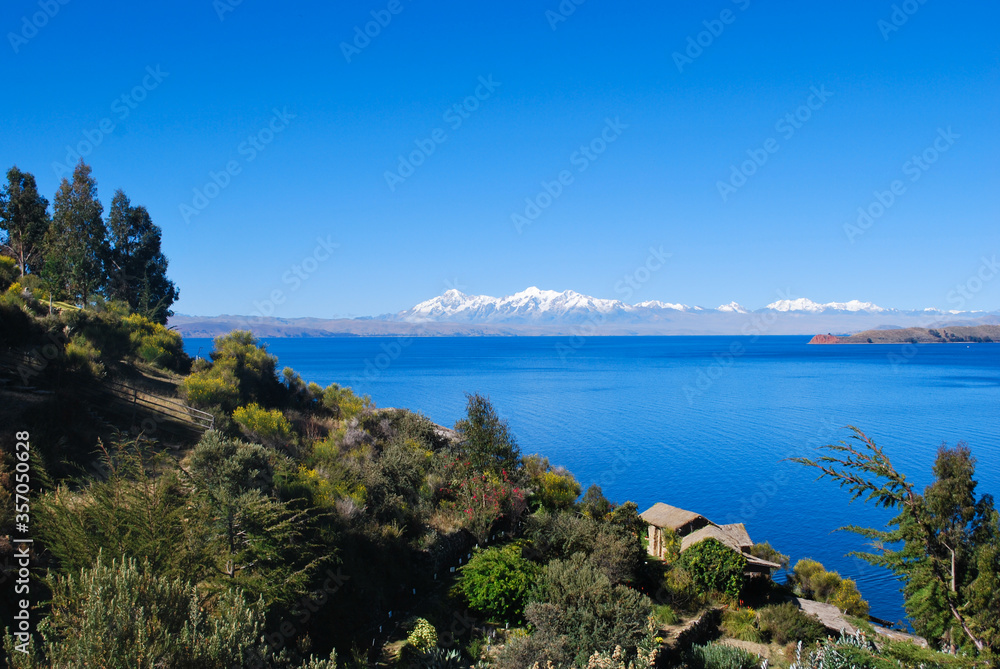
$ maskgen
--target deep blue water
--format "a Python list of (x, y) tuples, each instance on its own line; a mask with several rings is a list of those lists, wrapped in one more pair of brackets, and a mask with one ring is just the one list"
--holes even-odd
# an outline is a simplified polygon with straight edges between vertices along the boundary
[[(875, 616), (895, 621), (904, 617), (898, 584), (889, 573), (845, 555), (865, 547), (864, 539), (835, 529), (846, 524), (882, 525), (892, 514), (850, 501), (846, 492), (785, 457), (814, 454), (815, 447), (849, 437), (844, 425), (857, 425), (884, 448), (897, 468), (922, 487), (932, 481), (931, 467), (939, 444), (966, 441), (978, 459), (979, 491), (1000, 495), (1000, 345), (807, 345), (808, 337), (769, 337), (423, 338), (365, 337), (265, 340), (269, 351), (308, 380), (325, 386), (333, 381), (370, 395), (379, 407), (409, 407), (448, 427), (463, 415), (466, 392), (487, 394), (513, 429), (524, 453), (541, 453), (572, 471), (585, 488), (596, 481), (610, 500), (634, 500), (642, 511), (658, 500), (699, 512), (717, 522), (744, 522), (755, 541), (767, 541), (796, 560), (809, 556), (857, 581)], [(211, 340), (189, 338), (184, 345), (192, 355), (210, 351)]]

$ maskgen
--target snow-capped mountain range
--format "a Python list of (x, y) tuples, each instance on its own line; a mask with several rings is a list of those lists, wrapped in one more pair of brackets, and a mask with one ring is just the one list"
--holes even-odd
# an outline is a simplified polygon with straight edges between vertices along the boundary
[(501, 298), (482, 295), (468, 295), (453, 289), (401, 312), (374, 317), (340, 318), (283, 318), (227, 316), (207, 317), (173, 316), (170, 323), (187, 337), (212, 337), (237, 329), (251, 329), (259, 336), (275, 337), (352, 335), (365, 336), (489, 336), (544, 335), (556, 336), (597, 335), (723, 335), (738, 336), (781, 335), (806, 335), (861, 332), (865, 330), (909, 327), (930, 328), (951, 325), (1000, 324), (1000, 312), (891, 309), (860, 301), (819, 303), (789, 295), (753, 311), (733, 301), (713, 308), (654, 300), (630, 304), (620, 300), (596, 298), (568, 290), (560, 292), (533, 287)]
[[(654, 300), (630, 304), (620, 300), (596, 298), (570, 290), (560, 292), (531, 287), (523, 291), (504, 297), (469, 295), (453, 289), (396, 314), (383, 316), (382, 319), (416, 322), (497, 323), (531, 323), (576, 322), (597, 319), (603, 322), (636, 323), (661, 321), (682, 314), (706, 313), (733, 314), (750, 314), (750, 310), (735, 301), (713, 308)], [(806, 298), (777, 300), (756, 312), (797, 312), (813, 314), (832, 313), (854, 313), (879, 314), (897, 312), (871, 303), (858, 301), (818, 303)]]

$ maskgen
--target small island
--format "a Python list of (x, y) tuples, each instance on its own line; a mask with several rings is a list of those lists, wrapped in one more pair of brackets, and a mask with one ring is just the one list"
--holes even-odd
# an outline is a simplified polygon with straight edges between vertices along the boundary
[(829, 334), (817, 334), (810, 340), (809, 344), (885, 344), (926, 343), (993, 343), (1000, 342), (1000, 325), (981, 325), (977, 326), (943, 326), (939, 328), (909, 328), (868, 330), (856, 334), (840, 336)]

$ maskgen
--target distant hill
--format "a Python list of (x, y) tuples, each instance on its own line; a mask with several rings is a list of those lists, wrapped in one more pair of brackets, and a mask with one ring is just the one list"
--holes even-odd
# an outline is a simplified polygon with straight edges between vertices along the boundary
[(869, 330), (849, 336), (817, 335), (808, 343), (815, 344), (889, 344), (912, 343), (1000, 343), (1000, 325), (980, 325), (976, 326), (943, 326), (939, 328), (906, 328)]

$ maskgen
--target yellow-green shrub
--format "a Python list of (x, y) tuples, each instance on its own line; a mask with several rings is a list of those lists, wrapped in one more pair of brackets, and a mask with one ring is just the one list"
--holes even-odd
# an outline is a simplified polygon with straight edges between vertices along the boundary
[(182, 391), (188, 402), (194, 406), (203, 408), (220, 407), (224, 409), (235, 406), (239, 397), (238, 387), (235, 377), (231, 375), (220, 375), (212, 374), (210, 369), (200, 372), (194, 373), (185, 378), (182, 384)]
[(323, 405), (332, 412), (335, 417), (345, 420), (349, 420), (360, 414), (364, 409), (372, 406), (371, 398), (367, 395), (360, 397), (355, 394), (350, 387), (342, 387), (335, 383), (323, 390)]
[(165, 326), (154, 322), (138, 314), (131, 314), (121, 320), (128, 331), (133, 353), (147, 362), (162, 367), (180, 371), (186, 359), (181, 336), (176, 332), (168, 330)]
[(100, 361), (101, 351), (94, 346), (90, 341), (83, 336), (78, 334), (71, 339), (66, 345), (65, 352), (67, 362), (70, 368), (86, 371), (97, 378), (104, 374), (104, 368)]
[(867, 617), (869, 610), (869, 605), (862, 597), (858, 589), (855, 581), (851, 579), (843, 579), (840, 583), (836, 591), (827, 602), (834, 605), (847, 614), (862, 617)]
[(255, 402), (237, 409), (233, 412), (233, 419), (249, 437), (265, 443), (274, 444), (288, 440), (291, 435), (291, 426), (280, 410), (275, 409), (269, 410), (263, 408)]
[(14, 260), (6, 256), (0, 256), (0, 291), (5, 290), (16, 281), (19, 271)]

